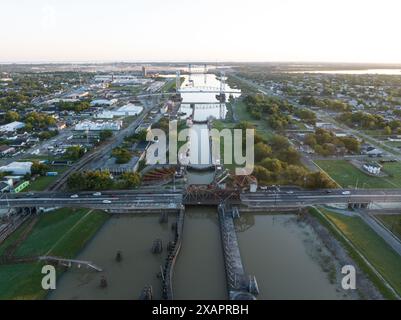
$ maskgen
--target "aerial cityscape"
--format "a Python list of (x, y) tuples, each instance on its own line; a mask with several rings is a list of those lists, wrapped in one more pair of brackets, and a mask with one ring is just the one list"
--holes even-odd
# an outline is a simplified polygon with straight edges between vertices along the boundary
[[(0, 300), (399, 300), (401, 296), (401, 45), (395, 42), (401, 24), (394, 14), (401, 6), (395, 1), (338, 1), (338, 7), (313, 0), (263, 1), (251, 0), (256, 16), (249, 17), (248, 5), (227, 2), (196, 4), (193, 8), (179, 0), (167, 2), (93, 1), (71, 1), (5, 1), (0, 6), (8, 15), (0, 23), (1, 27), (17, 17), (30, 21), (29, 14), (38, 15), (30, 30), (17, 27), (0, 38), (0, 247)], [(348, 19), (360, 10), (365, 13), (352, 22), (367, 27), (355, 44), (350, 42), (355, 35)], [(332, 28), (327, 11), (344, 15), (344, 27)], [(160, 18), (170, 9), (181, 15), (179, 21)], [(282, 19), (294, 19), (278, 31), (268, 28)], [(370, 20), (373, 16), (383, 24), (372, 32)], [(215, 13), (221, 7), (227, 16), (222, 21)], [(304, 22), (314, 9), (315, 23)], [(96, 21), (107, 16), (108, 23), (101, 27)], [(238, 20), (245, 16), (240, 27), (230, 20)], [(379, 40), (375, 37), (385, 29), (387, 33)], [(296, 10), (305, 14), (304, 19), (294, 15)], [(155, 313), (163, 314), (162, 303)], [(318, 26), (327, 18), (328, 26)], [(75, 23), (68, 31), (66, 22)], [(217, 31), (221, 22), (225, 31)]]

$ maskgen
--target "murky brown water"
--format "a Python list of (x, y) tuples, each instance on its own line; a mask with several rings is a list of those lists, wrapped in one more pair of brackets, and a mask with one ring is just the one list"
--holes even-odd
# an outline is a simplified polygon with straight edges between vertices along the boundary
[[(122, 215), (117, 218), (111, 218), (78, 256), (77, 259), (91, 261), (104, 269), (101, 273), (75, 269), (65, 273), (57, 284), (57, 289), (48, 298), (53, 299), (137, 299), (143, 287), (149, 284), (153, 286), (155, 298), (161, 298), (161, 282), (156, 276), (164, 262), (166, 245), (172, 237), (171, 224), (173, 220), (170, 215), (169, 224), (159, 224), (159, 215), (154, 214), (150, 215)], [(164, 252), (159, 255), (152, 254), (151, 249), (153, 242), (157, 238), (163, 239)], [(109, 283), (106, 289), (100, 289), (100, 279), (103, 274)], [(122, 262), (116, 262), (115, 257), (118, 250), (122, 251), (123, 258)]]
[(246, 272), (256, 276), (260, 292), (258, 299), (342, 299), (344, 291), (338, 291), (340, 283), (330, 284), (328, 273), (324, 272), (319, 262), (325, 257), (329, 257), (333, 268), (339, 268), (311, 227), (298, 224), (294, 215), (278, 215), (256, 214), (243, 213), (240, 219), (236, 221), (237, 233), (242, 259)]

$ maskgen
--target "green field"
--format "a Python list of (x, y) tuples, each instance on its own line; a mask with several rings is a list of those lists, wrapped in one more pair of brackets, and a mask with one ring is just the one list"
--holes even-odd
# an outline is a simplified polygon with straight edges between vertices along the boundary
[[(17, 248), (15, 256), (19, 257), (45, 255), (50, 255), (68, 258), (74, 258), (84, 246), (93, 236), (108, 218), (106, 213), (99, 211), (94, 211), (86, 209), (73, 209), (63, 208), (51, 213), (43, 214), (38, 221), (26, 240)], [(0, 299), (40, 299), (45, 297), (46, 293), (41, 287), (41, 263), (31, 263), (27, 264), (0, 265)], [(0, 253), (18, 237), (18, 232), (0, 246)]]
[(246, 104), (242, 101), (241, 100), (237, 100), (236, 102), (232, 104), (233, 111), (240, 122), (241, 121), (246, 121), (250, 122), (254, 125), (255, 125), (257, 133), (260, 134), (263, 138), (267, 139), (271, 138), (274, 134), (274, 131), (271, 129), (266, 120), (257, 120), (253, 119), (251, 115), (248, 112), (246, 108)]
[(385, 163), (382, 170), (389, 175), (386, 177), (374, 177), (366, 174), (345, 160), (319, 160), (314, 162), (335, 180), (340, 186), (347, 188), (355, 188), (356, 186), (360, 188), (401, 188), (401, 163)]
[[(389, 284), (401, 295), (401, 257), (379, 236), (367, 225), (363, 221), (360, 217), (352, 217), (334, 213), (324, 209), (319, 210), (326, 216), (355, 247), (374, 267)], [(380, 285), (380, 282), (375, 281), (375, 283)]]
[[(41, 177), (37, 177), (35, 181), (31, 181), (29, 186), (25, 189), (22, 191), (42, 191), (46, 189), (49, 185), (59, 178), (59, 176), (39, 176)], [(64, 166), (56, 166), (58, 167), (53, 167), (48, 170), (51, 171), (55, 171), (59, 173), (59, 175), (66, 171), (68, 167)]]
[(392, 232), (401, 240), (401, 214), (395, 214), (387, 215), (379, 214), (375, 216)]

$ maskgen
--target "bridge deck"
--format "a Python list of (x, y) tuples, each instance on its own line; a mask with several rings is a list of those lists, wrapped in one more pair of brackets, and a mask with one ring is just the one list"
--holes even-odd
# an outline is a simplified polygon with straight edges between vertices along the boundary
[(256, 299), (249, 291), (249, 279), (246, 275), (243, 266), (233, 219), (233, 212), (226, 210), (225, 206), (221, 204), (218, 208), (222, 244), (225, 262), (227, 285), (229, 297), (230, 300), (245, 299)]

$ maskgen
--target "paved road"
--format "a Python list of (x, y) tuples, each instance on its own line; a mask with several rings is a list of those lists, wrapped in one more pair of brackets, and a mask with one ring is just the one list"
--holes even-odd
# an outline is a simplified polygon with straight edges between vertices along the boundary
[(390, 246), (400, 255), (401, 255), (401, 243), (399, 239), (397, 238), (386, 228), (375, 218), (369, 213), (358, 211), (357, 213), (367, 225), (369, 225), (383, 240)]
[(401, 202), (401, 189), (369, 189), (367, 190), (337, 189), (329, 191), (324, 190), (308, 191), (267, 192), (246, 193), (241, 195), (241, 203), (249, 207), (259, 208), (278, 207), (294, 207), (298, 208), (312, 205), (360, 203), (383, 202)]
[[(27, 207), (31, 206), (42, 207), (69, 207), (112, 208), (130, 206), (146, 207), (148, 205), (156, 205), (160, 204), (167, 207), (169, 203), (172, 204), (182, 203), (183, 195), (182, 191), (173, 192), (169, 191), (152, 190), (142, 191), (124, 191), (122, 190), (102, 192), (102, 194), (97, 196), (89, 192), (77, 193), (78, 197), (71, 197), (73, 193), (53, 192), (43, 192), (29, 193), (7, 194), (0, 199), (0, 208), (15, 207)], [(337, 189), (328, 191), (324, 190), (307, 191), (295, 189), (291, 190), (287, 189), (278, 191), (267, 191), (252, 193), (241, 193), (241, 200), (242, 204), (251, 208), (292, 207), (296, 208), (314, 205), (339, 203), (346, 203), (395, 202), (401, 202), (401, 189), (375, 189), (363, 190)], [(200, 204), (207, 204), (207, 199), (200, 201)]]
[(132, 208), (137, 210), (156, 209), (177, 209), (181, 206), (183, 195), (179, 192), (148, 192), (116, 191), (111, 192), (103, 192), (99, 195), (87, 192), (74, 194), (73, 193), (51, 192), (43, 192), (14, 194), (4, 195), (0, 200), (0, 208), (19, 207), (41, 207), (45, 208), (60, 207), (81, 207), (97, 209), (127, 209)]

